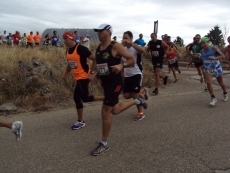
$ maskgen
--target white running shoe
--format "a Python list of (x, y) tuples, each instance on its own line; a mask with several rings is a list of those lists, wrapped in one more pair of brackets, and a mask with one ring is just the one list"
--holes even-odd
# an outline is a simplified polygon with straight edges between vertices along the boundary
[(16, 140), (19, 141), (20, 141), (20, 140), (22, 136), (22, 131), (23, 123), (20, 121), (15, 121), (14, 123), (13, 121), (14, 129), (12, 129), (13, 132), (16, 136)]
[(226, 102), (228, 99), (228, 95), (226, 94), (224, 94), (224, 101)]
[(218, 100), (214, 97), (212, 97), (211, 100), (210, 104), (211, 106), (215, 106), (215, 104), (217, 101)]

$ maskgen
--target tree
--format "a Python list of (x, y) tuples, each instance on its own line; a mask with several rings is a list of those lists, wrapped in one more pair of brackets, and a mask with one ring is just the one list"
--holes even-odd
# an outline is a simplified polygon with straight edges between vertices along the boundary
[(172, 42), (174, 43), (180, 47), (184, 47), (184, 41), (181, 37), (177, 36), (175, 40)]
[(225, 45), (224, 38), (222, 33), (222, 29), (221, 31), (218, 25), (217, 25), (213, 27), (215, 28), (213, 30), (212, 28), (206, 36), (207, 37), (208, 37), (213, 44), (214, 45), (219, 46), (223, 46)]

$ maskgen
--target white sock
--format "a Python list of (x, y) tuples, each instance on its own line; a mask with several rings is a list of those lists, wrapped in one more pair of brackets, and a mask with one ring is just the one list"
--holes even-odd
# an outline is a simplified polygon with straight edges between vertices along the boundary
[(11, 128), (13, 132), (14, 131), (16, 130), (16, 127), (13, 123)]

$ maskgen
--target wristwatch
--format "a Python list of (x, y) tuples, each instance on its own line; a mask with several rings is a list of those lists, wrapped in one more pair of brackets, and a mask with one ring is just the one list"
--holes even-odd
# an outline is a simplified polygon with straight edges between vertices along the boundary
[(91, 74), (94, 74), (95, 72), (96, 71), (91, 71)]
[(125, 63), (124, 61), (123, 66), (126, 67), (127, 65), (126, 61)]

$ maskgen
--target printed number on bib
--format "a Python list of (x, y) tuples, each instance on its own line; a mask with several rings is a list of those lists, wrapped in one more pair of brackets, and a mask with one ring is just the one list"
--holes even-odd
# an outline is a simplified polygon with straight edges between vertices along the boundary
[(76, 69), (77, 68), (77, 64), (76, 61), (68, 61), (69, 67), (72, 69)]
[(97, 64), (97, 70), (99, 75), (108, 75), (109, 73), (109, 68), (107, 63), (102, 63), (104, 64)]
[(54, 38), (54, 41), (57, 41), (57, 38)]
[(169, 64), (174, 64), (176, 61), (176, 59), (171, 59), (170, 61), (169, 59)]
[(216, 75), (217, 71), (216, 69), (210, 69), (212, 68), (208, 69), (208, 74), (212, 75)]
[(152, 56), (155, 57), (159, 57), (159, 52), (157, 51), (152, 51)]

